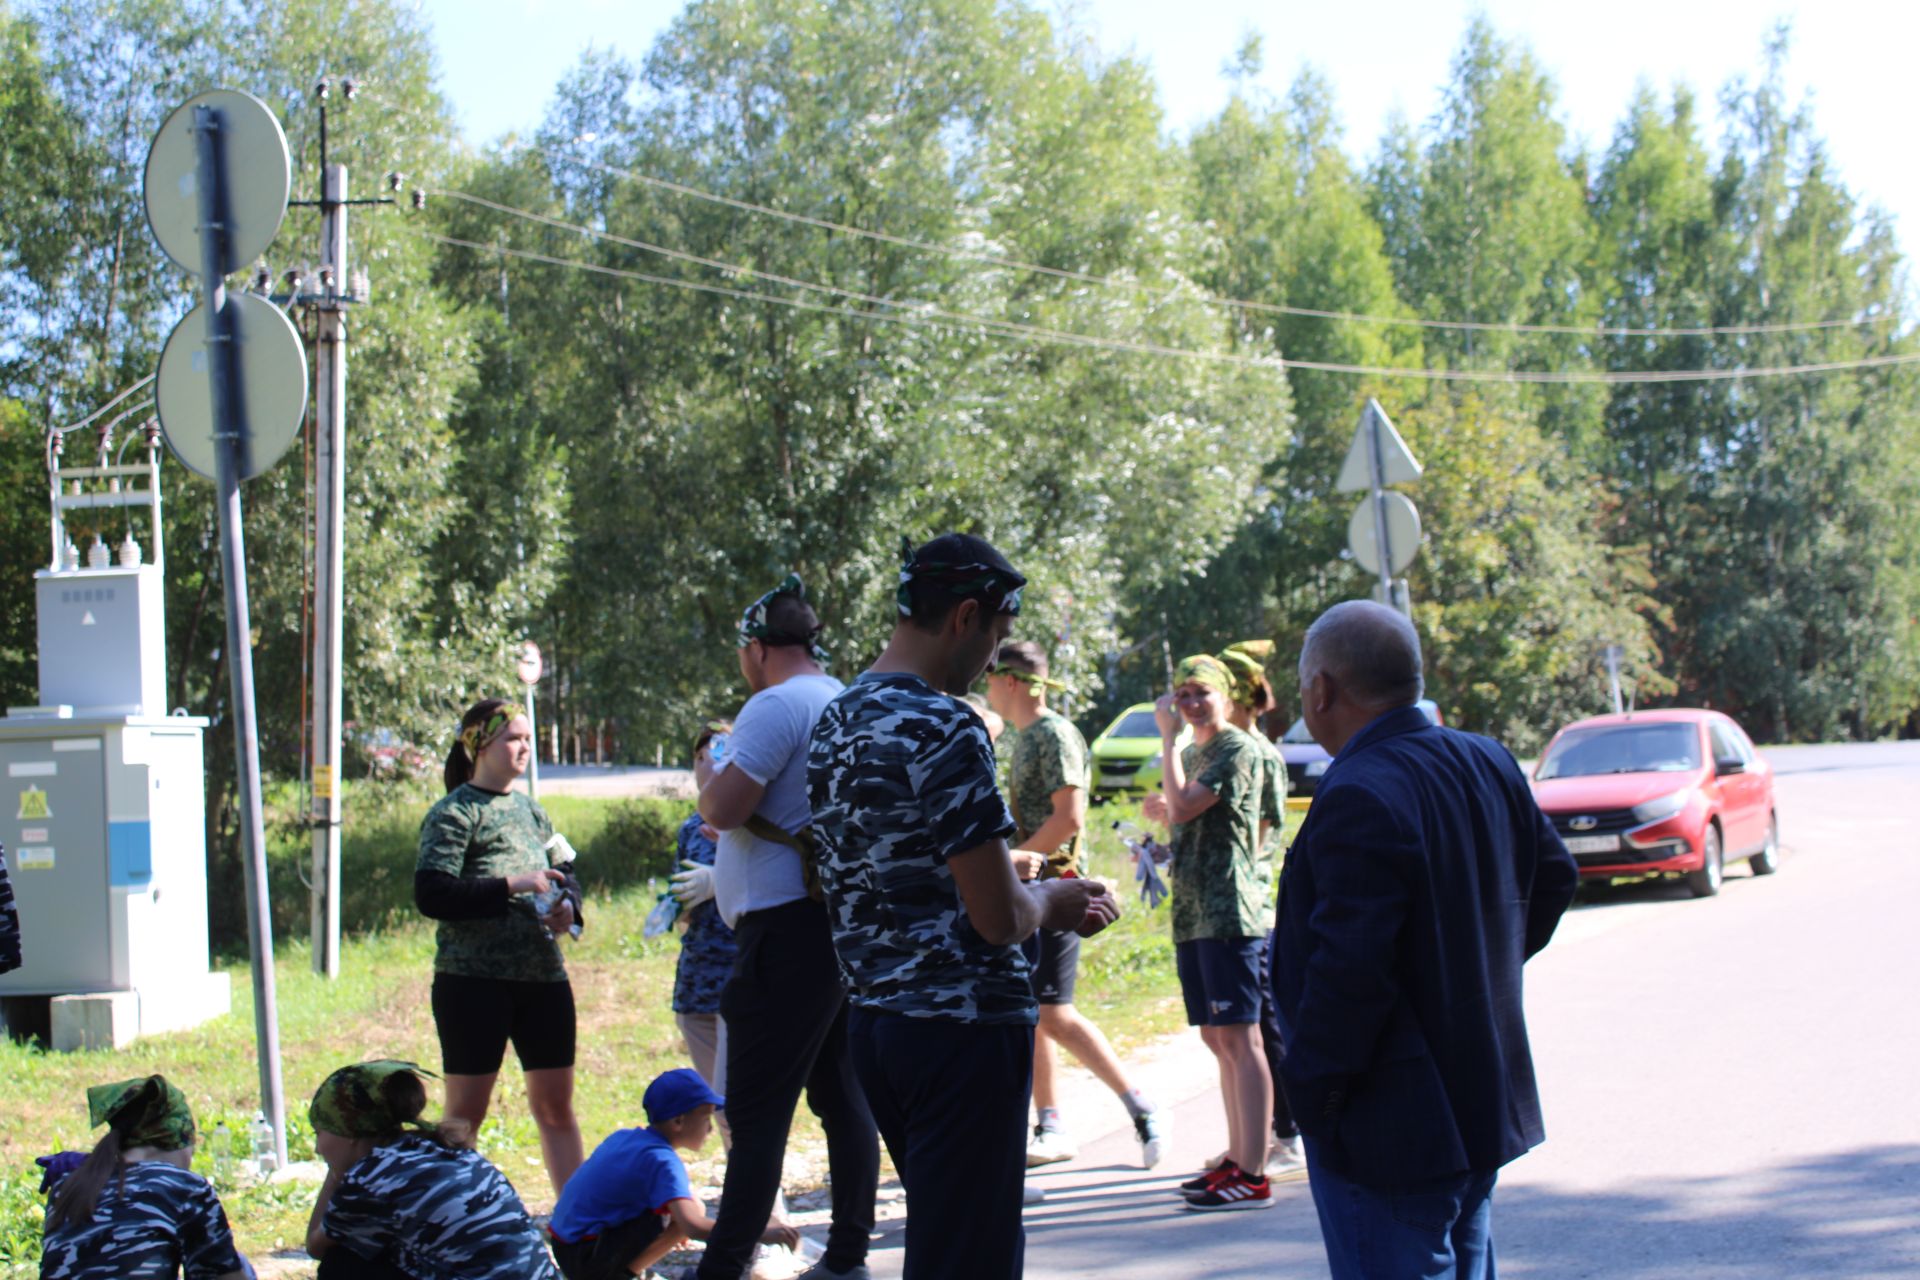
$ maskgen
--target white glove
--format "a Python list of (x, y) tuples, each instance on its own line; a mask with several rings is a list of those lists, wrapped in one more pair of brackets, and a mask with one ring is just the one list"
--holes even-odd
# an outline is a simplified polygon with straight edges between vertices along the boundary
[(713, 871), (710, 866), (682, 861), (680, 871), (670, 877), (670, 891), (686, 910), (714, 898)]

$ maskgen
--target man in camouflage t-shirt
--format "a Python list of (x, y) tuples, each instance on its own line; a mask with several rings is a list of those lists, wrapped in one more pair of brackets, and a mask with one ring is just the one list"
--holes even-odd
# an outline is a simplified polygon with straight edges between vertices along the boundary
[[(1162, 791), (1172, 829), (1172, 922), (1177, 970), (1189, 1019), (1220, 1063), (1229, 1139), (1228, 1159), (1204, 1176), (1184, 1185), (1190, 1209), (1208, 1211), (1267, 1208), (1273, 1200), (1265, 1172), (1272, 1107), (1272, 1083), (1260, 1033), (1261, 965), (1268, 895), (1260, 855), (1262, 801), (1267, 774), (1263, 755), (1250, 736), (1226, 721), (1234, 678), (1226, 664), (1211, 655), (1197, 655), (1179, 664), (1174, 692), (1155, 704), (1165, 763)], [(1175, 746), (1182, 718), (1193, 728), (1193, 744), (1183, 752)]]
[(1116, 915), (1114, 900), (1094, 881), (1062, 878), (1021, 886), (1006, 842), (1015, 827), (996, 786), (992, 751), (982, 721), (958, 696), (987, 668), (1017, 613), (1024, 579), (984, 540), (952, 534), (904, 550), (894, 634), (875, 665), (830, 703), (815, 729), (808, 756), (808, 780), (822, 883), (839, 959), (851, 985), (849, 1036), (855, 1068), (908, 1196), (904, 1273), (918, 1280), (987, 1276), (1017, 1280), (1023, 1266), (1021, 1211), (1035, 1003), (1020, 942), (1042, 925), (1096, 932)]
[[(1047, 652), (1031, 640), (1005, 643), (987, 683), (990, 703), (1017, 732), (1011, 753), (1007, 790), (1018, 831), (1013, 857), (1021, 879), (1079, 875), (1091, 774), (1090, 757), (1084, 738), (1069, 720), (1047, 708), (1047, 691), (1066, 687), (1050, 677)], [(1132, 1084), (1107, 1038), (1073, 1003), (1081, 950), (1077, 933), (1041, 928), (1029, 942), (1027, 952), (1039, 1007), (1033, 1090), (1036, 1123), (1027, 1158), (1030, 1167), (1071, 1159), (1078, 1153), (1062, 1126), (1056, 1086), (1057, 1044), (1065, 1047), (1118, 1096), (1134, 1126), (1146, 1168), (1158, 1164), (1164, 1140), (1164, 1118)]]

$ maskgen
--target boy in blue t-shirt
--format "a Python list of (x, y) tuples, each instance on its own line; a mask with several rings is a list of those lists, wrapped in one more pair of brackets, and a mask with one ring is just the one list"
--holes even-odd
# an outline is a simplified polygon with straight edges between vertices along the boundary
[[(712, 1132), (715, 1112), (725, 1102), (696, 1071), (684, 1067), (660, 1074), (642, 1095), (649, 1127), (619, 1130), (607, 1137), (568, 1181), (548, 1225), (555, 1259), (567, 1280), (618, 1280), (642, 1273), (688, 1239), (706, 1240), (714, 1224), (692, 1193), (684, 1164), (674, 1148), (699, 1151)], [(762, 1241), (792, 1248), (798, 1244), (799, 1232), (788, 1225), (768, 1227)]]

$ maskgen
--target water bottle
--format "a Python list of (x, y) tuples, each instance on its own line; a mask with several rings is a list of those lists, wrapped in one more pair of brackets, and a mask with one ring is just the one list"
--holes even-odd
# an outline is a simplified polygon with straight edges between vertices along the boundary
[(216, 1183), (223, 1186), (231, 1184), (233, 1171), (232, 1146), (232, 1135), (229, 1127), (224, 1121), (215, 1126), (211, 1135)]
[(730, 752), (730, 733), (715, 733), (708, 741), (709, 760), (713, 768), (717, 771), (727, 763)]
[(643, 924), (643, 939), (651, 939), (671, 931), (681, 911), (681, 902), (669, 891), (660, 894), (655, 906), (651, 909)]
[(265, 1181), (278, 1167), (274, 1129), (262, 1112), (258, 1112), (249, 1126), (252, 1155), (251, 1163), (260, 1178)]

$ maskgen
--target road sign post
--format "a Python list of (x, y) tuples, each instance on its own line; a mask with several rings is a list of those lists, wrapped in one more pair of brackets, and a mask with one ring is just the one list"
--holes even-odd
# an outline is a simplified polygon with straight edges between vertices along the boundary
[(528, 691), (526, 707), (532, 739), (528, 778), (530, 796), (537, 798), (538, 793), (539, 741), (537, 723), (537, 686), (543, 674), (544, 666), (541, 651), (535, 642), (529, 640), (523, 643), (516, 665), (516, 675)]
[(207, 362), (213, 410), (223, 579), (226, 589), (226, 643), (234, 725), (236, 784), (240, 794), (245, 875), (262, 1109), (273, 1129), (277, 1164), (286, 1164), (285, 1110), (278, 1037), (271, 908), (265, 859), (263, 809), (260, 781), (240, 477), (249, 464), (244, 389), (233, 379), (233, 341), (223, 267), (228, 263), (221, 111), (214, 106), (194, 107), (201, 219), (200, 234), (207, 327)]
[(1368, 399), (1336, 484), (1337, 492), (1365, 490), (1369, 493), (1349, 522), (1349, 545), (1358, 563), (1379, 578), (1374, 598), (1410, 616), (1410, 600), (1406, 582), (1394, 577), (1408, 567), (1417, 554), (1420, 541), (1420, 524), (1417, 509), (1404, 495), (1387, 490), (1388, 485), (1418, 480), (1423, 471), (1376, 399)]
[[(261, 1108), (271, 1127), (277, 1164), (286, 1162), (286, 1133), (253, 677), (241, 482), (271, 465), (291, 440), (305, 399), (305, 365), (290, 323), (264, 300), (229, 297), (226, 275), (270, 244), (284, 215), (291, 170), (284, 135), (270, 111), (256, 99), (229, 90), (195, 96), (167, 118), (149, 151), (143, 192), (151, 227), (167, 256), (201, 279), (203, 300), (168, 339), (156, 388), (158, 410), (169, 447), (192, 469), (211, 476), (217, 487), (230, 695), (243, 850)], [(206, 373), (206, 400), (192, 393), (197, 372)], [(227, 180), (230, 172), (246, 175), (238, 194)], [(284, 359), (289, 339), (296, 357), (289, 372)], [(196, 350), (191, 329), (197, 324), (204, 332)], [(292, 430), (281, 420), (292, 405)]]

